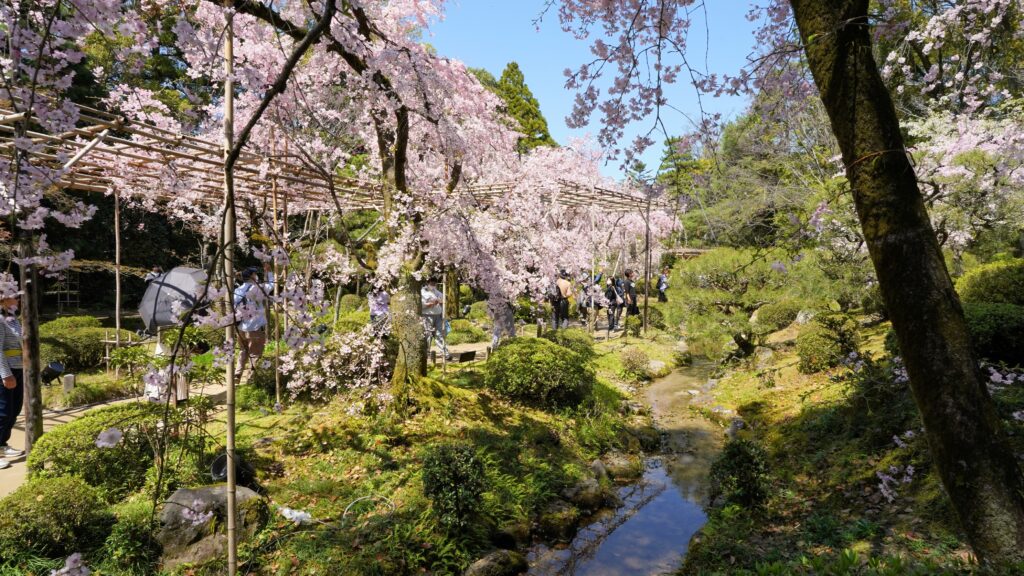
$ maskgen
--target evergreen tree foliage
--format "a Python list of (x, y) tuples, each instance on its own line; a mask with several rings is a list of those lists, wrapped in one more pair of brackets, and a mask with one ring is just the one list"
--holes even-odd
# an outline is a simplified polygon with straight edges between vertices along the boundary
[[(518, 123), (518, 130), (523, 134), (518, 143), (518, 148), (521, 153), (542, 145), (551, 146), (558, 146), (549, 134), (547, 122), (540, 110), (539, 103), (526, 84), (523, 73), (516, 62), (510, 62), (506, 67), (497, 83), (495, 91), (505, 103), (506, 113)], [(482, 84), (489, 87), (485, 80), (481, 79)]]

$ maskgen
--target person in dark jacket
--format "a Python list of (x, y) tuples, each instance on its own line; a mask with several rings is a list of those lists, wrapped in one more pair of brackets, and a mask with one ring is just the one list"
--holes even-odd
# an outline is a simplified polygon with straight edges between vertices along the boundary
[(625, 277), (622, 286), (626, 303), (625, 308), (627, 317), (640, 314), (637, 298), (637, 292), (634, 277), (634, 272), (631, 270), (626, 270), (624, 275)]
[(609, 278), (606, 282), (604, 295), (608, 302), (607, 314), (608, 320), (608, 332), (619, 329), (619, 323), (621, 315), (625, 302), (623, 292), (615, 279)]

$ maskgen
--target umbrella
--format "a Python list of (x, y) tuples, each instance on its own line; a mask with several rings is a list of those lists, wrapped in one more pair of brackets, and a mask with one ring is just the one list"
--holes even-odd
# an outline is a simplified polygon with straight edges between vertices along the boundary
[(154, 335), (159, 327), (178, 325), (180, 312), (196, 307), (198, 303), (198, 297), (202, 292), (207, 282), (207, 276), (204, 270), (185, 267), (176, 267), (158, 277), (149, 283), (139, 306), (139, 312), (147, 332)]

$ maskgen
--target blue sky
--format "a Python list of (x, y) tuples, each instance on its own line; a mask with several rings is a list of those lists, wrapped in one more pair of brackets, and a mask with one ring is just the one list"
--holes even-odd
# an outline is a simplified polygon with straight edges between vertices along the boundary
[[(565, 126), (565, 118), (571, 111), (574, 94), (564, 88), (564, 69), (577, 67), (591, 57), (588, 42), (578, 40), (561, 30), (554, 10), (546, 15), (538, 30), (533, 22), (543, 8), (544, 0), (450, 0), (445, 20), (433, 25), (425, 40), (435, 46), (440, 54), (458, 59), (473, 67), (486, 68), (498, 78), (508, 61), (517, 61), (523, 71), (527, 84), (539, 101), (553, 137), (560, 143), (566, 143), (573, 137), (598, 132), (594, 124), (584, 129), (570, 130)], [(751, 49), (753, 24), (744, 18), (750, 4), (745, 0), (708, 0), (709, 10), (706, 32), (708, 37), (707, 68), (713, 72), (734, 72), (741, 67)], [(698, 119), (700, 110), (693, 88), (681, 83), (669, 92), (669, 104)], [(718, 112), (727, 118), (737, 116), (745, 107), (745, 100), (738, 98), (718, 98), (704, 97), (704, 109), (709, 112)], [(703, 21), (695, 21), (689, 50), (702, 63), (705, 52), (705, 27)], [(690, 126), (685, 118), (671, 112), (666, 122), (672, 132), (687, 132)], [(642, 159), (652, 168), (658, 166), (661, 150), (660, 145), (647, 151)], [(601, 168), (607, 176), (620, 177), (619, 161), (612, 161)], [(649, 128), (649, 124), (639, 124), (626, 131), (626, 141)]]

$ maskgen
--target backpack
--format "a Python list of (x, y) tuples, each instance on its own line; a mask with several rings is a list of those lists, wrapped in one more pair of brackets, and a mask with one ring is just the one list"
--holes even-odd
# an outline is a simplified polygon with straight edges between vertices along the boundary
[(562, 299), (561, 291), (558, 286), (557, 282), (553, 282), (549, 285), (547, 294), (548, 298), (555, 301)]

